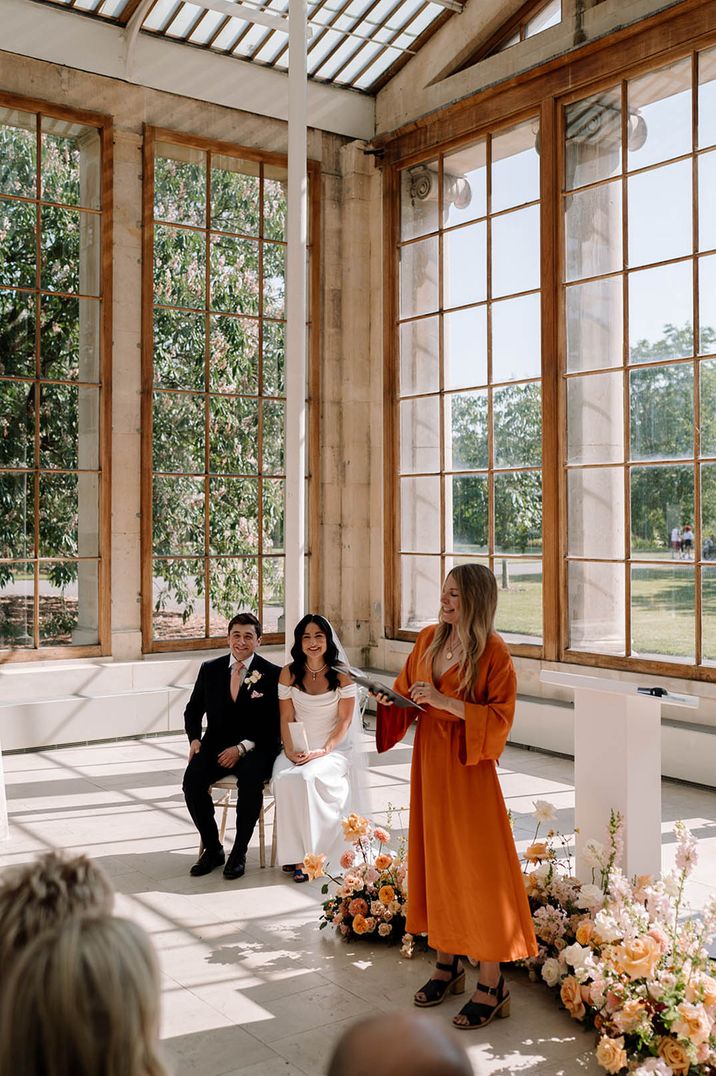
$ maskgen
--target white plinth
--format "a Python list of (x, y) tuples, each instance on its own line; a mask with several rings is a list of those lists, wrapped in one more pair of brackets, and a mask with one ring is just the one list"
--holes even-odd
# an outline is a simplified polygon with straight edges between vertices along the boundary
[(661, 703), (696, 708), (700, 701), (694, 696), (653, 696), (637, 693), (637, 685), (586, 675), (543, 670), (540, 675), (541, 682), (573, 689), (575, 701), (575, 786), (576, 874), (584, 881), (591, 881), (591, 868), (585, 864), (582, 853), (586, 840), (593, 838), (608, 844), (608, 826), (611, 810), (620, 811), (624, 820), (624, 871), (627, 876), (642, 874), (660, 875), (661, 869)]

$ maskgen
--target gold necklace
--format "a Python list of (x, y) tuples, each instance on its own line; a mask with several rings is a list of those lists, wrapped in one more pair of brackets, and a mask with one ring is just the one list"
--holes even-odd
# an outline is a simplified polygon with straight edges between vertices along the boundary
[(446, 656), (449, 661), (452, 661), (454, 654), (460, 649), (460, 644), (458, 640), (458, 644), (454, 648), (448, 649), (446, 645)]
[(327, 664), (324, 663), (319, 669), (314, 671), (307, 662), (307, 668), (310, 673), (314, 682), (320, 674), (327, 668)]

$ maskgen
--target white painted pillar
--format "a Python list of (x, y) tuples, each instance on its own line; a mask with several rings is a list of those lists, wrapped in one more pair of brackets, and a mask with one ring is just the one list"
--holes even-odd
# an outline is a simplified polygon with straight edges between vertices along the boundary
[(286, 418), (285, 622), (287, 655), (290, 648), (294, 626), (305, 613), (305, 510), (306, 436), (307, 232), (307, 0), (289, 0), (288, 144), (287, 305), (286, 391), (287, 395)]

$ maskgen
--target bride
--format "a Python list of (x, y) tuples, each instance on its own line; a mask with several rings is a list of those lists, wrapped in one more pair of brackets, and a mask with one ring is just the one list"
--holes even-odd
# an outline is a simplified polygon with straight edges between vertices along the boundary
[[(307, 876), (302, 869), (304, 855), (309, 852), (323, 852), (334, 864), (346, 847), (342, 834), (341, 819), (358, 805), (351, 800), (357, 794), (354, 756), (360, 725), (356, 705), (356, 686), (344, 675), (335, 671), (334, 665), (347, 660), (329, 622), (319, 614), (308, 614), (296, 625), (291, 655), (293, 660), (281, 670), (278, 689), (283, 749), (274, 763), (273, 782), (278, 830), (277, 849), (284, 871), (293, 872), (295, 882), (307, 881)], [(294, 744), (290, 726), (298, 721), (304, 724), (307, 742)]]

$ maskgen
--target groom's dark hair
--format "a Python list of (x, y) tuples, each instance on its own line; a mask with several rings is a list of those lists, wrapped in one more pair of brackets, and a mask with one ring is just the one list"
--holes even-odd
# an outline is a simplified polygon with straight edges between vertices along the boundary
[(261, 624), (257, 617), (252, 612), (242, 612), (235, 615), (230, 621), (227, 628), (227, 636), (235, 625), (240, 625), (253, 626), (259, 639), (261, 638), (263, 633)]

